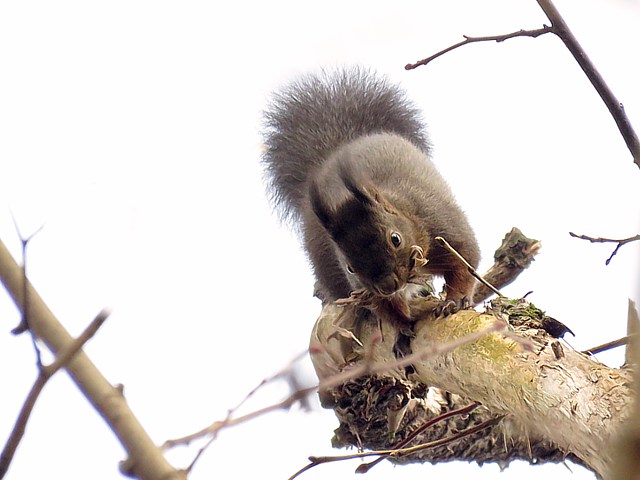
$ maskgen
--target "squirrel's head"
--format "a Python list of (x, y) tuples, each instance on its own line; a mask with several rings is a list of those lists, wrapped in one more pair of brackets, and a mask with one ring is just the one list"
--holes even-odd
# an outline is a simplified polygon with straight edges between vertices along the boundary
[[(340, 176), (348, 195), (337, 203), (313, 181), (310, 187), (310, 199), (312, 208), (319, 221), (334, 241), (348, 275), (355, 277), (355, 281), (350, 283), (361, 286), (378, 295), (389, 296), (405, 286), (416, 269), (416, 262), (420, 262), (415, 245), (420, 244), (413, 223), (407, 216), (396, 210), (384, 195), (371, 185), (353, 181), (353, 177), (344, 173)], [(420, 245), (426, 251), (429, 245)]]

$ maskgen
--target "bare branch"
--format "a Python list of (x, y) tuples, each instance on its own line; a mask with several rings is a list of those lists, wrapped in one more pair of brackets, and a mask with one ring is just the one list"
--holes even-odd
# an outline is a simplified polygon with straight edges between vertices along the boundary
[(631, 334), (620, 338), (585, 350), (580, 353), (587, 355), (594, 355), (610, 349), (616, 348), (622, 346), (629, 344), (630, 339), (638, 334)]
[[(453, 416), (466, 414), (477, 408), (480, 404), (474, 402), (457, 409), (451, 410), (426, 421), (403, 440), (396, 445), (394, 449), (400, 449), (410, 444), (411, 442), (428, 428), (439, 422), (443, 421)], [(361, 464), (358, 468), (358, 473), (366, 473), (377, 464), (390, 456), (388, 455), (382, 455), (377, 459), (369, 463)]]
[(455, 49), (471, 43), (491, 41), (500, 42), (513, 38), (525, 36), (534, 38), (547, 33), (553, 33), (560, 38), (584, 72), (600, 96), (612, 116), (632, 155), (635, 162), (640, 169), (640, 141), (627, 116), (622, 103), (617, 99), (583, 49), (554, 5), (551, 0), (536, 0), (551, 22), (551, 26), (544, 25), (542, 28), (533, 30), (521, 30), (503, 35), (476, 37), (464, 36), (464, 40), (413, 64), (406, 64), (405, 69), (410, 70), (429, 63), (435, 59)]
[[(292, 371), (295, 363), (308, 354), (305, 350), (299, 354), (284, 367), (274, 374), (265, 378), (255, 387), (233, 408), (229, 409), (226, 418), (221, 421), (217, 421), (195, 433), (178, 438), (165, 441), (161, 448), (167, 450), (178, 445), (188, 445), (192, 442), (203, 437), (210, 436), (206, 443), (198, 451), (189, 466), (185, 469), (187, 473), (191, 472), (198, 460), (217, 437), (221, 429), (243, 423), (264, 414), (281, 409), (290, 409), (298, 400), (305, 408), (307, 396), (317, 390), (317, 386), (304, 389), (298, 387)], [(234, 418), (233, 414), (251, 397), (264, 386), (280, 378), (285, 378), (291, 386), (293, 393), (284, 400), (245, 415)]]
[[(259, 384), (255, 387), (233, 408), (229, 410), (228, 419), (236, 411), (258, 391), (264, 386), (275, 381), (277, 379), (290, 376), (295, 364), (307, 355), (309, 351), (305, 350), (297, 355), (286, 365), (274, 374), (261, 380)], [(298, 388), (293, 388), (294, 392), (300, 389)]]
[[(11, 215), (15, 229), (21, 242), (22, 266), (22, 273), (25, 280), (23, 284), (23, 313), (19, 325), (14, 328), (12, 332), (15, 336), (28, 330), (28, 290), (26, 285), (27, 271), (27, 259), (26, 250), (29, 243), (44, 227), (43, 224), (27, 237), (23, 236), (21, 232), (17, 220), (11, 211)], [(41, 357), (41, 353), (35, 340), (32, 336), (33, 341), (33, 345), (36, 353), (38, 365), (42, 366)]]
[[(482, 329), (444, 343), (430, 345), (402, 358), (389, 361), (371, 363), (366, 361), (358, 365), (326, 378), (321, 377), (319, 388), (321, 392), (341, 385), (348, 381), (364, 375), (373, 375), (387, 373), (392, 370), (402, 369), (426, 358), (433, 358), (455, 350), (462, 346), (476, 341), (492, 333), (497, 333), (511, 337), (503, 322), (496, 320), (496, 321)], [(318, 340), (318, 344), (326, 344), (328, 338), (323, 338), (323, 334), (314, 329), (312, 338)], [(460, 316), (478, 314), (474, 311), (464, 310), (456, 314)], [(529, 349), (529, 343), (520, 338), (513, 341), (522, 341), (521, 345), (525, 349)], [(316, 356), (312, 355), (315, 363), (319, 352), (315, 351)], [(324, 310), (329, 311), (331, 306), (325, 306)], [(340, 306), (339, 308), (347, 308), (347, 306)]]
[(107, 309), (103, 309), (98, 314), (81, 334), (60, 352), (52, 364), (43, 368), (44, 374), (49, 378), (59, 370), (65, 366), (70, 359), (80, 351), (83, 347), (96, 333), (110, 315), (110, 311)]
[(71, 343), (60, 353), (52, 364), (48, 366), (39, 365), (39, 373), (25, 401), (17, 418), (11, 433), (0, 456), (0, 479), (3, 479), (8, 470), (16, 450), (24, 434), (28, 420), (39, 396), (47, 381), (71, 359), (97, 331), (108, 317), (109, 313), (103, 309), (80, 336)]
[(552, 31), (551, 27), (545, 25), (541, 28), (532, 30), (521, 30), (507, 34), (490, 36), (472, 37), (463, 34), (464, 40), (456, 44), (446, 48), (429, 57), (412, 64), (407, 64), (405, 67), (406, 70), (411, 70), (421, 66), (426, 65), (437, 58), (453, 50), (468, 44), (482, 42), (494, 41), (498, 43), (505, 41), (512, 38), (521, 37), (530, 37), (534, 38)]
[(611, 114), (633, 157), (636, 164), (640, 169), (640, 141), (627, 116), (623, 105), (615, 96), (589, 58), (551, 0), (536, 0), (552, 24), (553, 32), (560, 38), (584, 72), (602, 99)]
[[(216, 436), (221, 429), (241, 424), (270, 412), (283, 409), (288, 409), (298, 401), (319, 390), (331, 389), (344, 383), (366, 374), (372, 375), (406, 367), (416, 361), (427, 356), (443, 354), (491, 333), (498, 332), (508, 334), (508, 332), (503, 332), (504, 324), (497, 322), (482, 330), (444, 344), (435, 345), (393, 362), (375, 363), (371, 357), (357, 368), (347, 369), (330, 377), (321, 380), (320, 385), (316, 385), (296, 391), (282, 401), (256, 410), (244, 415), (235, 418), (228, 416), (224, 420), (216, 421), (199, 431), (182, 437), (165, 441), (161, 447), (165, 450), (180, 445), (187, 445), (196, 440), (211, 435)], [(344, 309), (355, 308), (351, 306), (344, 306)], [(369, 348), (368, 352), (373, 352), (373, 348)], [(523, 348), (527, 348), (526, 341)]]
[(592, 237), (571, 232), (568, 233), (573, 237), (576, 238), (590, 241), (592, 243), (616, 243), (618, 244), (605, 263), (607, 266), (611, 262), (612, 258), (616, 255), (619, 249), (624, 245), (631, 242), (640, 240), (640, 234), (630, 237), (623, 239), (614, 239), (598, 237)]
[[(460, 439), (474, 434), (495, 425), (501, 421), (504, 416), (500, 416), (495, 418), (488, 420), (479, 425), (474, 426), (442, 439), (409, 447), (394, 449), (372, 451), (360, 452), (351, 454), (335, 456), (309, 457), (310, 463), (291, 476), (288, 480), (293, 480), (309, 469), (321, 464), (354, 459), (359, 459), (374, 456), (380, 456), (381, 458), (398, 457), (405, 455), (413, 454), (419, 451), (442, 446)], [(358, 468), (356, 473), (366, 473), (367, 470), (362, 471)]]
[[(249, 420), (261, 414), (262, 413), (255, 412), (239, 417), (233, 418), (233, 414), (260, 389), (266, 385), (288, 374), (295, 363), (305, 356), (309, 352), (305, 351), (300, 353), (283, 368), (274, 374), (261, 380), (259, 384), (248, 393), (244, 397), (235, 407), (230, 408), (225, 419), (221, 421), (215, 421), (209, 426), (193, 434), (176, 439), (166, 441), (161, 448), (166, 449), (183, 444), (187, 445), (197, 439), (207, 435), (213, 435), (214, 440), (219, 430), (227, 426), (232, 426)], [(259, 412), (265, 412), (290, 407), (300, 395), (301, 389), (295, 389), (293, 393), (286, 399), (281, 402), (259, 410)], [(314, 387), (308, 390), (313, 390), (318, 387)]]
[(223, 420), (214, 422), (210, 425), (199, 431), (179, 438), (168, 440), (162, 445), (162, 449), (168, 449), (181, 444), (187, 445), (200, 438), (210, 435), (216, 436), (219, 431), (225, 428), (238, 425), (273, 411), (291, 408), (295, 403), (318, 389), (317, 385), (294, 392), (282, 401), (259, 409), (238, 417), (232, 418), (228, 417)]
[[(121, 469), (131, 476), (135, 476), (141, 479), (158, 479), (171, 480), (184, 479), (186, 474), (173, 468), (166, 460), (159, 449), (148, 435), (127, 404), (120, 391), (109, 383), (81, 349), (73, 357), (65, 367), (76, 384), (93, 406), (108, 423), (129, 455), (129, 459), (121, 465)], [(53, 314), (29, 282), (23, 278), (21, 269), (14, 260), (4, 244), (0, 240), (0, 278), (18, 309), (23, 313), (25, 284), (28, 293), (29, 329), (55, 353), (60, 355), (74, 340)]]
[[(178, 445), (187, 445), (198, 439), (211, 436), (205, 444), (197, 453), (194, 459), (186, 471), (189, 472), (203, 453), (214, 440), (222, 429), (241, 424), (276, 410), (288, 409), (296, 403), (303, 400), (312, 393), (333, 388), (363, 375), (373, 375), (405, 367), (422, 358), (432, 355), (440, 355), (451, 351), (466, 343), (475, 341), (485, 335), (496, 332), (500, 332), (510, 336), (509, 332), (504, 331), (504, 323), (497, 322), (482, 330), (452, 341), (430, 347), (393, 362), (377, 363), (374, 354), (374, 346), (382, 337), (377, 336), (369, 341), (373, 342), (367, 350), (369, 354), (358, 368), (349, 369), (322, 380), (320, 384), (307, 388), (297, 390), (282, 401), (234, 418), (231, 414), (236, 410), (231, 408), (225, 420), (216, 421), (197, 432), (178, 438), (165, 441), (161, 448), (165, 451)], [(291, 364), (284, 369), (260, 382), (258, 386), (251, 390), (239, 404), (238, 408), (242, 404), (260, 388), (275, 379), (280, 377), (291, 368)], [(453, 415), (465, 413), (473, 409), (476, 405), (472, 405), (458, 411), (443, 415), (442, 419), (428, 422), (423, 429)], [(347, 310), (355, 308), (351, 303), (341, 307)], [(525, 350), (529, 348), (529, 344), (525, 341), (522, 345)], [(401, 445), (406, 445), (413, 437)]]
[[(526, 269), (530, 266), (541, 247), (541, 241), (526, 237), (518, 228), (513, 227), (505, 236), (500, 247), (494, 252), (494, 264), (483, 274), (483, 278), (492, 285), (498, 288), (502, 288), (510, 284)], [(472, 303), (474, 305), (479, 304), (486, 299), (492, 294), (492, 290), (483, 285), (479, 285), (476, 289)]]

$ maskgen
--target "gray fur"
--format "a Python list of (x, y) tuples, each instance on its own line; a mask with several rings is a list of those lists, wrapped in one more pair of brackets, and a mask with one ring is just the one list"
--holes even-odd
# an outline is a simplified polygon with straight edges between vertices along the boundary
[(264, 142), (266, 149), (263, 159), (269, 181), (272, 198), (284, 219), (297, 221), (308, 193), (307, 181), (332, 153), (345, 142), (376, 132), (396, 133), (410, 141), (425, 152), (429, 152), (428, 138), (418, 111), (412, 103), (407, 100), (403, 91), (395, 85), (363, 68), (354, 67), (315, 75), (311, 74), (303, 76), (273, 95), (271, 104), (264, 114)]
[[(442, 235), (476, 267), (479, 260), (479, 252), (473, 232), (446, 183), (429, 159), (429, 142), (418, 111), (398, 87), (364, 69), (352, 68), (330, 73), (304, 76), (274, 95), (272, 103), (264, 114), (266, 152), (263, 159), (273, 200), (282, 217), (299, 227), (322, 294), (328, 301), (347, 296), (352, 289), (363, 287), (386, 296), (404, 287), (411, 277), (414, 263), (408, 252), (413, 244), (422, 247), (429, 261), (424, 271), (445, 276), (448, 299), (468, 298), (473, 288), (473, 279), (467, 278), (466, 270), (432, 239)], [(390, 238), (396, 239), (400, 235), (401, 245), (394, 245)]]

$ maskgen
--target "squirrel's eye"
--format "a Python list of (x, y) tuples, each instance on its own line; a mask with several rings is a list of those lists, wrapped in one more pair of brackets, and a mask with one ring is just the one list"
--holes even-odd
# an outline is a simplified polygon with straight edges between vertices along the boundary
[(402, 243), (402, 239), (401, 235), (397, 232), (392, 232), (390, 237), (391, 239), (391, 241), (394, 247), (398, 248), (401, 244)]
[(349, 274), (354, 274), (355, 272), (353, 268), (349, 265), (346, 265), (346, 269)]

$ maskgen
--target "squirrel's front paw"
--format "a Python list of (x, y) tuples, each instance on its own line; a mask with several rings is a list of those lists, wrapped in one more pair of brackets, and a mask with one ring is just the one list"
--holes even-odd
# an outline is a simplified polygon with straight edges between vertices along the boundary
[(471, 303), (468, 297), (464, 297), (459, 299), (444, 300), (438, 303), (434, 309), (434, 315), (437, 317), (445, 317), (457, 313), (458, 311), (470, 308)]

